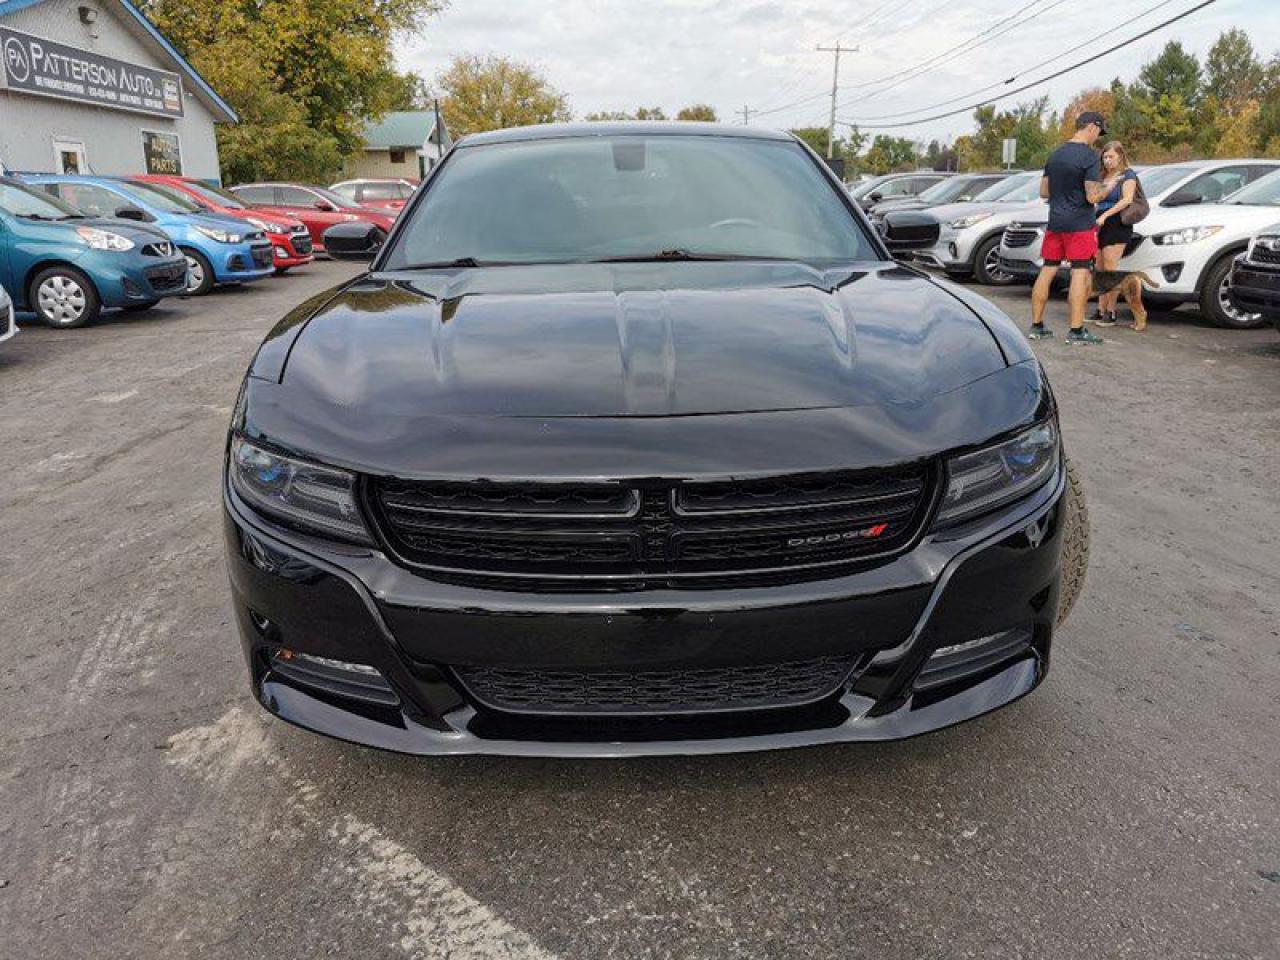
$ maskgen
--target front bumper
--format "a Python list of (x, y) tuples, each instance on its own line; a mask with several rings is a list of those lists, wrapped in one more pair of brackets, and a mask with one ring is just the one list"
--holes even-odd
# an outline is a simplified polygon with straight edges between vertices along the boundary
[(269, 233), (268, 237), (272, 246), (274, 268), (289, 268), (314, 262), (310, 233), (292, 234), (281, 234)]
[(1176, 304), (1194, 301), (1198, 295), (1197, 287), (1211, 251), (1204, 242), (1166, 246), (1155, 244), (1150, 237), (1144, 236), (1130, 252), (1120, 259), (1118, 266), (1121, 271), (1145, 271), (1160, 287), (1155, 291), (1144, 291), (1144, 299), (1155, 303)]
[(165, 258), (142, 256), (130, 256), (122, 262), (121, 254), (105, 251), (93, 251), (90, 255), (76, 261), (76, 266), (84, 270), (93, 281), (103, 305), (109, 307), (122, 307), (184, 294), (186, 288), (187, 262), (181, 254)]
[(1280, 269), (1265, 268), (1251, 264), (1242, 257), (1237, 259), (1231, 278), (1230, 295), (1235, 306), (1244, 312), (1261, 314), (1280, 330)]
[(206, 250), (214, 269), (215, 278), (218, 283), (241, 283), (257, 281), (271, 275), (275, 269), (273, 249), (274, 245), (264, 240), (256, 243), (218, 245), (218, 249)]
[(975, 229), (957, 230), (942, 223), (938, 241), (934, 246), (914, 252), (913, 260), (923, 266), (943, 270), (949, 273), (972, 273), (974, 266), (973, 260), (974, 252), (980, 237)]
[[(406, 753), (598, 756), (735, 752), (849, 741), (895, 739), (932, 731), (982, 715), (1030, 692), (1046, 675), (1059, 590), (1064, 478), (1061, 474), (1029, 499), (998, 515), (943, 534), (930, 534), (910, 552), (879, 566), (831, 580), (765, 587), (613, 594), (536, 594), (435, 582), (396, 566), (379, 551), (336, 545), (280, 529), (250, 512), (229, 489), (223, 490), (228, 561), (235, 610), (254, 695), (267, 710), (300, 727), (358, 743)], [(571, 670), (769, 663), (819, 655), (844, 656), (857, 665), (834, 693), (802, 706), (674, 716), (543, 716), (488, 707), (462, 683), (454, 667), (473, 664)], [(276, 667), (279, 649), (376, 667), (399, 702), (375, 706), (299, 682)], [(928, 683), (918, 679), (936, 649), (1004, 635), (1025, 639), (993, 660)]]

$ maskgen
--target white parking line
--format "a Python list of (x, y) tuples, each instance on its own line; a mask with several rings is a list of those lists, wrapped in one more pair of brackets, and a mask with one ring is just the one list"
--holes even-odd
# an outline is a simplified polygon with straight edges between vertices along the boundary
[[(394, 930), (394, 946), (415, 960), (556, 960), (553, 956), (445, 876), (427, 867), (416, 855), (375, 826), (348, 813), (328, 818), (319, 843), (331, 845), (325, 862), (334, 875), (348, 878), (350, 895), (370, 919), (369, 928)], [(236, 706), (212, 724), (190, 728), (170, 738), (169, 762), (211, 783), (223, 784), (245, 766), (256, 764), (272, 769), (274, 781), (292, 784), (286, 805), (299, 815), (292, 822), (323, 823), (332, 804), (313, 781), (292, 777), (270, 743), (263, 719)]]

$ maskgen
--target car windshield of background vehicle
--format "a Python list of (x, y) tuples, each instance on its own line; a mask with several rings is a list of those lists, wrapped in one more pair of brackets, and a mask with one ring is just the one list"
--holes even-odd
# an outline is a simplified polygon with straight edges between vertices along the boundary
[(1025, 203), (1040, 199), (1040, 185), (1041, 175), (1038, 171), (1021, 180), (1015, 187), (998, 198), (998, 202), (1013, 203)]
[(810, 261), (878, 259), (875, 248), (821, 170), (797, 143), (744, 138), (668, 135), (622, 137), (577, 137), (460, 148), (446, 163), (400, 234), (385, 264), (388, 270), (471, 258), (480, 263), (583, 262), (620, 259), (755, 258)]
[(347, 199), (334, 191), (324, 188), (315, 187), (309, 189), (332, 203), (337, 207), (347, 209), (358, 209), (360, 205)]
[(226, 207), (232, 209), (248, 209), (244, 201), (228, 190), (201, 183), (187, 181), (186, 187), (212, 205)]
[(128, 190), (135, 193), (141, 201), (166, 212), (177, 213), (191, 213), (198, 212), (202, 209), (199, 204), (184, 196), (179, 191), (168, 192), (160, 185), (137, 182), (130, 182), (127, 186)]
[(1194, 167), (1157, 167), (1141, 171), (1139, 177), (1144, 193), (1148, 197), (1162, 193), (1185, 177), (1196, 171)]
[(180, 204), (190, 204), (191, 208), (188, 212), (209, 210), (208, 206), (202, 206), (200, 202), (176, 187), (165, 183), (157, 183), (149, 182), (138, 182), (138, 185), (142, 186), (148, 191), (160, 194)]
[(55, 220), (77, 219), (83, 216), (76, 208), (53, 196), (15, 183), (0, 182), (0, 210), (14, 216), (32, 219)]
[(924, 202), (933, 203), (940, 203), (945, 202), (965, 192), (971, 183), (967, 178), (958, 177), (954, 178), (947, 178), (928, 188), (918, 195), (917, 199)]
[(1264, 176), (1253, 183), (1237, 191), (1224, 202), (1232, 204), (1247, 205), (1280, 205), (1280, 171)]
[(1034, 183), (1038, 192), (1040, 173), (1033, 173), (1013, 175), (1001, 180), (985, 189), (974, 197), (974, 202), (990, 202), (1003, 200), (1015, 191), (1024, 190), (1028, 184)]

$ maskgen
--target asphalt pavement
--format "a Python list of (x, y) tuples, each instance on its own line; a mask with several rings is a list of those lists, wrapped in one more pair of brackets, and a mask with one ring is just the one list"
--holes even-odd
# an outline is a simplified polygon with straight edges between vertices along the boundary
[[(1193, 313), (1155, 314), (1145, 335), (1116, 328), (1099, 348), (1036, 343), (1058, 394), (1066, 441), (1087, 482), (1093, 521), (1092, 566), (1084, 595), (1056, 642), (1051, 676), (1034, 695), (988, 718), (913, 741), (740, 756), (612, 761), (405, 758), (329, 741), (273, 721), (251, 701), (230, 615), (219, 523), (219, 462), (236, 386), (261, 336), (291, 305), (355, 272), (350, 265), (319, 263), (286, 277), (60, 333), (33, 325), (0, 348), (0, 818), (0, 958), (34, 958), (635, 958), (1279, 958), (1280, 945), (1280, 334), (1271, 329), (1235, 333), (1209, 328)], [(1026, 291), (987, 293), (1023, 321)], [(1055, 301), (1049, 321), (1065, 333), (1065, 304)]]

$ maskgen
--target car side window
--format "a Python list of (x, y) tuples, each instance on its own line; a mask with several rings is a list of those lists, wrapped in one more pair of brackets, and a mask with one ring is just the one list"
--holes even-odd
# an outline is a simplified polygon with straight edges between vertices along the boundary
[(912, 179), (904, 177), (889, 181), (883, 184), (874, 191), (880, 194), (881, 198), (885, 198), (906, 196), (912, 193), (910, 186)]
[(295, 187), (283, 186), (277, 188), (281, 198), (282, 205), (296, 207), (312, 207), (317, 198), (308, 191)]
[(367, 183), (362, 186), (362, 200), (391, 200), (400, 198), (398, 185), (393, 183)]
[(337, 186), (330, 188), (333, 192), (338, 194), (349, 200), (356, 201), (358, 184), (342, 184)]
[(939, 182), (941, 178), (935, 177), (919, 177), (912, 180), (911, 193), (918, 194)]
[(1251, 164), (1248, 169), (1248, 182), (1251, 183), (1280, 169), (1280, 164)]
[(1187, 193), (1198, 197), (1202, 203), (1216, 203), (1245, 185), (1249, 178), (1249, 168), (1245, 164), (1221, 168), (1201, 175), (1190, 181), (1176, 192)]
[(119, 208), (133, 205), (123, 197), (96, 185), (81, 183), (61, 183), (56, 185), (59, 197), (88, 216), (114, 218)]
[(275, 203), (274, 190), (271, 186), (250, 186), (238, 188), (235, 192), (243, 201), (252, 204), (271, 204)]

